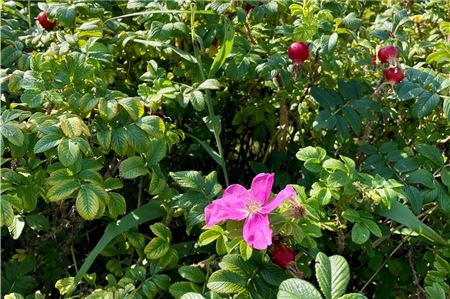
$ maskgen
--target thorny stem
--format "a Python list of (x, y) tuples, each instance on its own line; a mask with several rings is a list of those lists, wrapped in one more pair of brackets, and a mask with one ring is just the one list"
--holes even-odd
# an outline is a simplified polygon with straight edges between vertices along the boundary
[[(192, 11), (191, 16), (191, 34), (192, 42), (196, 59), (197, 59), (197, 63), (199, 71), (202, 81), (206, 81), (206, 76), (205, 72), (203, 68), (201, 57), (197, 44), (194, 24), (195, 20), (195, 13), (196, 12)], [(222, 169), (226, 186), (228, 186), (229, 182), (228, 177), (224, 155), (220, 137), (220, 132), (214, 126), (213, 132), (218, 150), (219, 154), (223, 161)], [(209, 90), (205, 90), (205, 100), (207, 105), (209, 118), (212, 120), (215, 117), (213, 105)]]

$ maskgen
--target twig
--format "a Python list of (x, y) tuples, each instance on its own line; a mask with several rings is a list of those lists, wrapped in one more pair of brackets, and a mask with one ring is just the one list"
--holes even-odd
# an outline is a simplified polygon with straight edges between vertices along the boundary
[(311, 68), (310, 79), (308, 84), (306, 88), (305, 87), (305, 91), (301, 97), (299, 101), (301, 103), (306, 97), (309, 93), (310, 89), (315, 85), (317, 65), (319, 61), (320, 56), (319, 53), (320, 48), (319, 47), (316, 51), (314, 60), (312, 63)]
[(256, 40), (255, 40), (251, 31), (251, 29), (248, 22), (246, 20), (245, 24), (246, 32), (249, 39), (252, 44), (257, 44)]
[(414, 283), (417, 289), (416, 294), (416, 295), (419, 299), (421, 294), (426, 294), (424, 289), (422, 288), (420, 284), (420, 280), (415, 269), (412, 256), (413, 251), (413, 247), (410, 247), (407, 254), (408, 262), (412, 272)]

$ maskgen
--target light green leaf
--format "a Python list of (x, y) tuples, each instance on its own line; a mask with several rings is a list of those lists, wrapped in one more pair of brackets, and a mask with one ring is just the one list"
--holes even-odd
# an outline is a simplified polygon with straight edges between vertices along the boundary
[(381, 237), (382, 235), (381, 229), (379, 227), (374, 221), (370, 220), (371, 219), (362, 218), (362, 224), (367, 228), (368, 228), (371, 233), (377, 237)]
[(25, 226), (25, 221), (22, 215), (15, 215), (12, 223), (8, 226), (8, 230), (11, 236), (14, 240), (17, 240), (20, 236)]
[(94, 189), (89, 187), (89, 185), (82, 185), (78, 193), (77, 198), (75, 203), (77, 210), (81, 217), (87, 220), (90, 220), (94, 219), (100, 207), (100, 200), (96, 192), (94, 192)]
[(205, 281), (205, 276), (204, 272), (197, 267), (193, 266), (182, 266), (177, 269), (180, 275), (180, 276), (187, 280), (197, 283), (201, 283)]
[(339, 299), (367, 299), (367, 297), (361, 294), (357, 293), (348, 293), (350, 294), (346, 294), (340, 297)]
[(246, 287), (246, 280), (239, 275), (233, 272), (226, 270), (218, 270), (211, 275), (208, 281), (207, 286), (212, 291), (219, 293), (228, 294), (232, 294), (239, 293), (245, 291)]
[(67, 138), (63, 138), (58, 146), (58, 157), (60, 161), (63, 165), (67, 167), (71, 166), (76, 163), (80, 158), (81, 160), (81, 155), (80, 148), (78, 143), (72, 140)]
[(60, 142), (62, 136), (58, 134), (50, 134), (44, 136), (36, 142), (36, 143), (34, 147), (34, 153), (41, 153), (46, 151), (57, 146)]
[(72, 138), (77, 137), (81, 135), (83, 131), (83, 124), (82, 120), (78, 117), (72, 117), (66, 118), (68, 117), (62, 117), (60, 120), (60, 125), (61, 129), (66, 136), (70, 138)]
[(145, 253), (147, 258), (150, 259), (159, 259), (163, 257), (168, 251), (170, 249), (170, 245), (165, 240), (158, 237), (155, 237), (150, 241), (144, 249), (144, 253)]
[(277, 299), (322, 299), (320, 292), (310, 283), (302, 279), (295, 278), (291, 278), (282, 282), (279, 288), (279, 290), (277, 295)]
[(357, 223), (353, 226), (351, 236), (353, 242), (357, 244), (362, 244), (366, 242), (369, 238), (370, 234), (370, 231), (363, 225), (359, 223)]
[(14, 219), (14, 213), (13, 208), (10, 202), (8, 201), (2, 196), (0, 199), (1, 202), (0, 207), (0, 227), (4, 225), (9, 226), (13, 223)]
[(55, 283), (55, 287), (59, 290), (60, 294), (60, 295), (64, 295), (68, 293), (70, 293), (74, 291), (76, 287), (76, 280), (72, 277), (68, 277), (66, 278), (60, 279)]
[(136, 123), (136, 125), (140, 127), (142, 129), (148, 134), (152, 137), (154, 137), (158, 138), (162, 137), (165, 131), (165, 126), (164, 122), (160, 117), (152, 115), (148, 116), (145, 116), (139, 119)]
[(120, 176), (121, 176), (126, 179), (133, 179), (148, 174), (148, 170), (142, 157), (138, 156), (133, 156), (121, 162), (119, 169)]
[(170, 243), (172, 239), (172, 234), (170, 230), (167, 226), (162, 223), (158, 222), (159, 223), (155, 223), (150, 226), (151, 231), (158, 237), (164, 240), (168, 243)]
[(184, 295), (188, 293), (192, 293), (201, 292), (201, 289), (195, 284), (191, 282), (188, 282), (185, 281), (181, 282), (176, 282), (169, 287), (169, 292), (175, 299), (179, 299)]
[(9, 123), (3, 124), (0, 128), (1, 133), (4, 137), (8, 139), (8, 141), (15, 145), (21, 147), (24, 141), (24, 135), (23, 133), (17, 124), (11, 122)]
[(54, 184), (52, 186), (48, 191), (47, 196), (49, 201), (53, 202), (60, 201), (65, 199), (70, 198), (73, 193), (80, 188), (80, 186), (79, 182), (74, 179), (63, 179), (59, 181), (58, 181)]
[(341, 256), (337, 256), (327, 257), (324, 253), (319, 252), (316, 257), (316, 276), (323, 294), (324, 294), (326, 299), (336, 299), (345, 293), (346, 288), (350, 279), (350, 273), (348, 264), (346, 260)]
[(125, 214), (126, 210), (126, 203), (125, 199), (121, 194), (113, 192), (110, 192), (109, 195), (110, 199), (107, 205), (110, 214), (112, 218), (116, 218), (120, 215), (121, 215)]
[(144, 111), (144, 103), (138, 98), (123, 98), (118, 101), (119, 105), (121, 105), (135, 121), (143, 115)]
[(180, 299), (205, 299), (205, 297), (198, 293), (190, 292), (183, 294)]
[(215, 230), (211, 230), (211, 229), (201, 233), (201, 235), (199, 237), (199, 244), (200, 246), (204, 246), (213, 242), (217, 239), (222, 235), (221, 233)]
[(211, 66), (209, 73), (209, 78), (212, 78), (216, 73), (223, 65), (224, 64), (226, 59), (230, 53), (232, 49), (234, 41), (234, 29), (231, 22), (226, 17), (224, 20), (224, 40)]
[(220, 84), (218, 80), (214, 79), (207, 79), (198, 86), (198, 89), (201, 90), (216, 90), (220, 89)]

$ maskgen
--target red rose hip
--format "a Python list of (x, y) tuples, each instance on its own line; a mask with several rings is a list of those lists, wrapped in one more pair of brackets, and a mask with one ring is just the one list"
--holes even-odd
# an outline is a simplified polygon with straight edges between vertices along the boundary
[(396, 59), (397, 55), (397, 50), (395, 46), (391, 45), (387, 46), (386, 46), (379, 49), (378, 54), (378, 58), (381, 62), (385, 63), (390, 61)]
[(279, 266), (285, 269), (289, 268), (292, 264), (295, 264), (295, 255), (296, 257), (295, 251), (291, 248), (283, 244), (276, 244), (273, 249), (271, 257), (272, 257), (272, 261)]
[(309, 51), (308, 46), (306, 43), (302, 42), (294, 42), (288, 49), (288, 57), (292, 60), (294, 64), (302, 64), (309, 56)]
[(42, 11), (38, 14), (37, 19), (39, 23), (43, 28), (47, 30), (51, 30), (55, 27), (56, 23), (57, 22), (53, 22), (49, 21), (47, 14), (45, 11)]
[(404, 78), (404, 74), (400, 69), (391, 67), (384, 71), (384, 77), (393, 85), (397, 84), (403, 80)]

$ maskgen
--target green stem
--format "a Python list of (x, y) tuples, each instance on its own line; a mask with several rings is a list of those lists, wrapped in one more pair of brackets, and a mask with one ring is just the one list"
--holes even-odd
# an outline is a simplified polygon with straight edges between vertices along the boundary
[[(206, 75), (202, 63), (200, 52), (198, 48), (196, 40), (196, 36), (194, 28), (195, 16), (194, 10), (191, 14), (191, 35), (194, 52), (196, 58), (198, 62), (198, 67), (200, 76), (202, 81), (206, 81)], [(222, 167), (225, 183), (227, 187), (229, 184), (228, 175), (226, 167), (226, 164), (224, 156), (222, 144), (221, 145), (220, 132), (214, 127), (213, 131), (219, 155), (224, 160)], [(211, 120), (215, 116), (214, 109), (212, 101), (209, 90), (205, 90), (205, 100), (207, 105), (208, 113)]]

